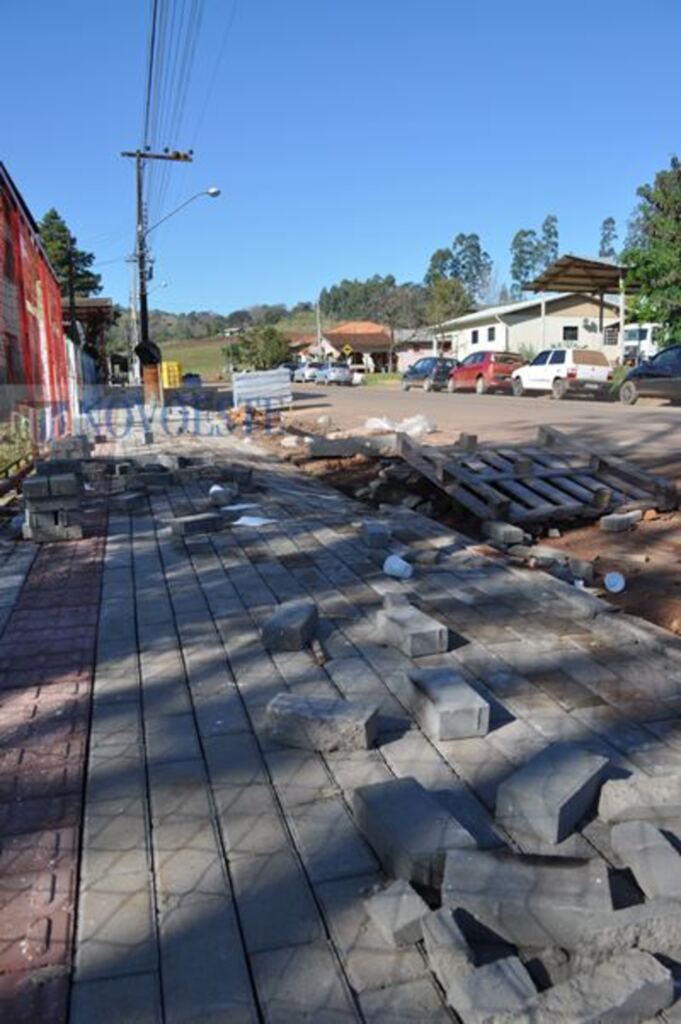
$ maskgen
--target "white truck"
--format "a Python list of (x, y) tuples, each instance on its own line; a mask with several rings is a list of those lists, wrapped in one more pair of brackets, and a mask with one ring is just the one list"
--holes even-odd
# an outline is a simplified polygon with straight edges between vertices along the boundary
[(530, 393), (551, 393), (555, 399), (563, 399), (570, 393), (590, 394), (603, 397), (609, 392), (613, 369), (602, 351), (576, 348), (557, 348), (544, 350), (537, 354), (531, 362), (513, 371), (511, 384), (513, 393), (517, 397)]
[(642, 361), (651, 358), (658, 350), (658, 341), (660, 329), (660, 325), (655, 323), (634, 323), (625, 326), (620, 355), (623, 365), (636, 365)]

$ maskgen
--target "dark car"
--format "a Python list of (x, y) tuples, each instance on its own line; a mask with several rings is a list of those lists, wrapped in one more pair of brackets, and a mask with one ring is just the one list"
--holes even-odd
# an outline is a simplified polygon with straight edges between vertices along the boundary
[(652, 397), (665, 398), (671, 401), (681, 400), (681, 345), (675, 345), (663, 349), (650, 359), (644, 361), (630, 370), (620, 388), (619, 397), (624, 404), (632, 405), (641, 397)]
[(402, 389), (406, 391), (413, 387), (423, 387), (426, 391), (446, 389), (451, 371), (457, 366), (457, 360), (432, 356), (420, 358), (402, 374)]
[(449, 392), (468, 390), (474, 390), (481, 395), (493, 390), (506, 391), (510, 393), (512, 375), (513, 371), (524, 364), (525, 360), (518, 354), (507, 352), (478, 351), (469, 355), (450, 373), (448, 388)]

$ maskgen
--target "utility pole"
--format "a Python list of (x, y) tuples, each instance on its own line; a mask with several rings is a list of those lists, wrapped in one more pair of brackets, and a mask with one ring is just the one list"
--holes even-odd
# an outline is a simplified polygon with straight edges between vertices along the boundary
[(134, 151), (123, 151), (121, 156), (135, 159), (136, 169), (136, 258), (138, 269), (138, 290), (140, 346), (148, 348), (149, 339), (147, 276), (147, 260), (146, 231), (143, 186), (143, 176), (144, 160), (161, 160), (179, 162), (191, 162), (193, 158), (192, 151), (185, 152), (167, 150), (160, 154), (138, 149)]

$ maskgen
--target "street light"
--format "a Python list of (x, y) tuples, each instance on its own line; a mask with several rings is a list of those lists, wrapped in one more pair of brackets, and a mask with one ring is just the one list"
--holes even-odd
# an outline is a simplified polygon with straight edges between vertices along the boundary
[(153, 225), (144, 231), (144, 237), (146, 238), (150, 232), (154, 230), (161, 224), (177, 213), (196, 199), (204, 195), (213, 198), (219, 197), (221, 193), (220, 188), (215, 187), (211, 187), (195, 194), (188, 198), (177, 207), (163, 217)]

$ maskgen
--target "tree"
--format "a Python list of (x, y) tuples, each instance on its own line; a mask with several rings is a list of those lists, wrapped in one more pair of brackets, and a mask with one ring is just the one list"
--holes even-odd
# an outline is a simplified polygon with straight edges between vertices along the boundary
[(448, 248), (439, 248), (432, 255), (424, 279), (425, 286), (429, 286), (436, 280), (452, 276), (451, 272), (452, 268), (452, 250)]
[(515, 235), (511, 244), (511, 253), (512, 257), (511, 270), (512, 287), (511, 292), (514, 298), (519, 299), (524, 289), (523, 285), (532, 278), (537, 267), (541, 244), (538, 239), (536, 233), (533, 229), (520, 229)]
[(468, 293), (474, 300), (479, 301), (486, 291), (488, 287), (492, 271), (492, 261), (488, 253), (482, 249), (479, 236), (475, 233), (468, 234), (460, 233), (455, 237), (452, 245), (451, 276), (459, 279)]
[(222, 347), (222, 353), (227, 361), (241, 369), (266, 370), (287, 360), (290, 355), (290, 350), (288, 338), (271, 325), (261, 324), (256, 325), (245, 331), (236, 344)]
[(546, 216), (542, 224), (541, 235), (541, 239), (539, 243), (539, 262), (542, 270), (557, 260), (559, 253), (559, 244), (558, 221), (557, 217), (551, 214)]
[(90, 269), (96, 260), (94, 254), (78, 249), (76, 238), (71, 235), (67, 225), (55, 208), (47, 211), (39, 225), (39, 229), (41, 241), (58, 279), (63, 296), (68, 296), (70, 263), (72, 267), (75, 294), (86, 297), (101, 292), (101, 275), (95, 273)]
[(228, 314), (225, 320), (226, 328), (243, 328), (252, 324), (253, 320), (251, 313), (248, 310), (242, 309), (240, 310), (235, 310)]
[(658, 172), (652, 185), (643, 185), (637, 190), (641, 200), (637, 212), (637, 233), (636, 244), (625, 250), (623, 260), (628, 269), (627, 280), (641, 289), (634, 296), (631, 306), (632, 317), (640, 322), (658, 322), (664, 326), (663, 340), (665, 344), (681, 342), (681, 161), (674, 155), (668, 169)]
[(600, 232), (599, 257), (603, 259), (612, 260), (616, 259), (616, 254), (615, 243), (617, 239), (616, 221), (611, 215), (602, 221)]
[(469, 311), (471, 307), (471, 299), (464, 286), (458, 278), (443, 277), (433, 281), (428, 290), (428, 297), (426, 308), (429, 323), (433, 324), (436, 328), (440, 328), (444, 322), (462, 315)]

